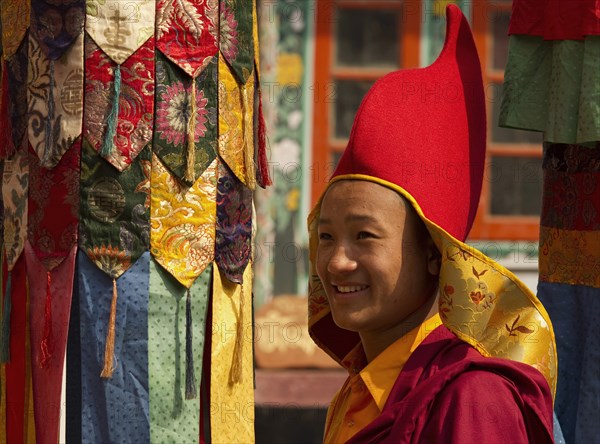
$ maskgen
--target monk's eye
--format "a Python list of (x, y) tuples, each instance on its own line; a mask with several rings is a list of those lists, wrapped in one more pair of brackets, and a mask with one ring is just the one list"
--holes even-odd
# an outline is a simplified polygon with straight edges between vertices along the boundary
[(366, 231), (360, 231), (357, 235), (357, 239), (365, 239), (376, 238), (376, 235), (373, 233)]
[(319, 232), (319, 240), (323, 241), (327, 240), (331, 240), (332, 238), (331, 234), (325, 232), (321, 232), (320, 234)]

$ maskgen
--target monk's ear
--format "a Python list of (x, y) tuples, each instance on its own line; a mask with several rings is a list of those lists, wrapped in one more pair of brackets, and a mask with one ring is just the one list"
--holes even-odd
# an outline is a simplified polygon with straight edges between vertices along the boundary
[(441, 264), (441, 255), (434, 242), (432, 238), (428, 236), (426, 249), (427, 253), (427, 265), (428, 271), (431, 275), (438, 276), (440, 272)]

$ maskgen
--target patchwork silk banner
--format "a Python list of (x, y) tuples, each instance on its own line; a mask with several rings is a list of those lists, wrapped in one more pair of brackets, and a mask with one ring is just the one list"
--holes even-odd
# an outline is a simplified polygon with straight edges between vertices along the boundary
[(102, 271), (113, 278), (118, 278), (147, 250), (149, 238), (150, 170), (150, 148), (143, 150), (133, 164), (125, 171), (120, 173), (109, 164), (103, 161), (85, 140), (83, 144), (81, 165), (80, 230), (79, 246)]
[(30, 23), (30, 11), (31, 0), (4, 0), (0, 9), (1, 13), (2, 27), (2, 44), (4, 56), (7, 59), (15, 54), (23, 41)]
[[(66, 259), (51, 272), (39, 260), (28, 241), (25, 247), (25, 255), (29, 280), (30, 308), (30, 326), (31, 354), (36, 437), (36, 444), (56, 444), (59, 440), (59, 430), (62, 411), (61, 397), (62, 379), (73, 288), (73, 280), (77, 247), (74, 245)], [(51, 336), (52, 342), (48, 344), (52, 357), (44, 364), (44, 353), (40, 346), (47, 337), (47, 313), (51, 313)], [(52, 296), (51, 300), (48, 299), (48, 291)], [(45, 274), (50, 281), (44, 278)]]
[[(202, 366), (205, 337), (205, 327), (212, 274), (212, 268), (210, 264), (188, 290), (177, 281), (155, 261), (150, 261), (150, 291), (148, 313), (148, 346), (150, 397), (150, 432), (151, 442), (180, 443), (198, 443), (200, 434), (200, 383), (202, 379)], [(190, 299), (189, 310), (187, 304), (188, 291)], [(190, 393), (193, 387), (195, 393)]]
[(254, 107), (254, 79), (251, 75), (246, 84), (240, 87), (227, 64), (222, 57), (219, 57), (219, 125), (218, 150), (219, 154), (236, 176), (247, 186), (253, 190), (255, 186), (254, 148), (253, 122), (252, 111)]
[(3, 157), (8, 157), (13, 154), (15, 150), (21, 149), (27, 142), (27, 118), (28, 112), (27, 105), (28, 53), (28, 39), (24, 39), (17, 52), (6, 62), (7, 70), (7, 84), (9, 100), (8, 110), (10, 118), (10, 130), (12, 133), (13, 144), (7, 149), (4, 147), (0, 147)]
[(85, 17), (85, 1), (81, 0), (70, 0), (61, 4), (51, 0), (31, 0), (31, 18), (30, 33), (34, 35), (46, 57), (52, 60), (59, 59), (82, 33)]
[(27, 97), (28, 101), (28, 134), (30, 143), (41, 160), (42, 167), (52, 168), (57, 164), (62, 156), (72, 145), (82, 132), (83, 98), (83, 34), (80, 34), (68, 50), (57, 61), (47, 58), (37, 40), (30, 35), (29, 40), (29, 64)]
[(243, 273), (246, 268), (251, 256), (252, 218), (252, 192), (239, 181), (224, 162), (219, 162), (219, 169), (217, 191), (217, 215), (215, 261), (228, 280), (237, 283), (243, 283)]
[(79, 207), (79, 173), (81, 146), (81, 139), (78, 139), (73, 148), (66, 153), (56, 167), (49, 169), (43, 168), (36, 153), (31, 150), (29, 156), (29, 189), (28, 212), (28, 240), (34, 253), (43, 264), (46, 271), (51, 271), (63, 261), (77, 242)]
[(153, 158), (151, 186), (151, 251), (156, 260), (184, 286), (190, 288), (195, 280), (214, 259), (215, 228), (216, 220), (216, 203), (217, 159), (213, 162), (190, 188), (181, 185), (168, 171), (155, 154)]
[(253, 72), (254, 64), (254, 48), (253, 17), (254, 1), (221, 0), (220, 5), (220, 51), (224, 58), (232, 69), (237, 81), (241, 85), (245, 85)]
[(110, 278), (101, 271), (82, 253), (77, 258), (78, 299), (80, 303), (81, 378), (81, 429), (83, 443), (150, 443), (149, 426), (148, 362), (148, 319), (149, 263), (150, 255), (147, 251), (117, 281), (119, 296), (116, 309), (115, 348), (116, 363), (113, 377), (109, 379), (100, 378), (104, 357), (104, 339), (107, 334), (108, 319), (110, 314), (113, 285)]
[[(217, 132), (217, 65), (215, 57), (194, 81), (159, 52), (157, 52), (156, 73), (157, 90), (156, 95), (156, 106), (154, 128), (153, 150), (170, 172), (190, 186), (195, 182), (186, 178), (189, 121), (192, 113), (195, 117), (194, 130), (194, 177), (200, 177), (216, 156)], [(191, 104), (192, 94), (192, 82), (195, 82), (195, 109), (193, 113)]]
[(227, 280), (217, 267), (213, 268), (211, 362), (210, 399), (210, 422), (212, 442), (242, 443), (254, 443), (254, 414), (252, 308), (252, 268), (250, 263), (244, 272), (244, 285), (232, 283)]
[(107, 56), (118, 65), (122, 64), (150, 38), (154, 35), (155, 11), (155, 0), (141, 0), (133, 2), (118, 0), (87, 0), (86, 5), (86, 31)]
[(0, 92), (0, 159), (4, 159), (14, 152), (14, 147), (12, 137), (12, 127), (10, 115), (10, 97), (8, 83), (8, 66), (5, 60), (0, 60), (0, 88), (3, 88)]
[(29, 177), (28, 153), (26, 149), (20, 149), (15, 153), (13, 157), (4, 161), (2, 192), (4, 211), (4, 246), (8, 270), (12, 270), (21, 254), (27, 234), (27, 213)]
[(120, 171), (126, 170), (136, 157), (152, 138), (152, 132), (154, 105), (154, 39), (150, 38), (134, 53), (120, 65), (115, 64), (88, 35), (85, 42), (85, 61), (86, 69), (84, 123), (84, 136), (102, 156)]
[(199, 1), (195, 0), (158, 0), (156, 16), (156, 36), (158, 49), (192, 78), (196, 78), (217, 53), (218, 21), (218, 0)]

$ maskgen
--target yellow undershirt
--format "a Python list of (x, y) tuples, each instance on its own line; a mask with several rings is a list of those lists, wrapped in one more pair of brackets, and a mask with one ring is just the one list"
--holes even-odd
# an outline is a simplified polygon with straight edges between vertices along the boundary
[[(361, 370), (353, 369), (349, 371), (349, 375), (343, 386), (334, 397), (328, 410), (324, 440), (324, 444), (344, 443), (372, 421), (381, 413), (396, 380), (404, 365), (412, 353), (429, 334), (442, 323), (439, 314), (435, 314), (420, 325), (407, 333), (387, 348)], [(365, 356), (360, 344), (349, 355), (345, 360), (357, 361)]]

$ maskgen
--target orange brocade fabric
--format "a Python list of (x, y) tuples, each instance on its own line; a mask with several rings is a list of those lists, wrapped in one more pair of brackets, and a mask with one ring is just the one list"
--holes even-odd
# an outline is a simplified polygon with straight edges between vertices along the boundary
[[(351, 368), (346, 382), (334, 397), (328, 411), (323, 444), (344, 443), (375, 419), (382, 411), (395, 382), (403, 367), (412, 353), (430, 333), (443, 323), (438, 313), (414, 328), (387, 348), (371, 362), (361, 368)], [(350, 352), (345, 361), (349, 359), (355, 362), (364, 362), (364, 352), (360, 344)]]

